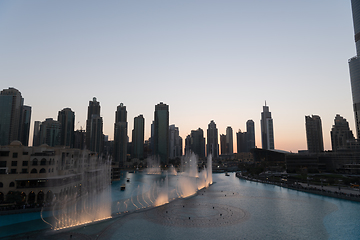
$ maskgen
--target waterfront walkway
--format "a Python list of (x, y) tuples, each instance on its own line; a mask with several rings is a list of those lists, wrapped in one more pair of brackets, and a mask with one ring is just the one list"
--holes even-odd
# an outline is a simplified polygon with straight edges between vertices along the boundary
[(299, 182), (292, 184), (285, 183), (281, 182), (275, 182), (267, 180), (261, 180), (259, 179), (242, 176), (241, 173), (236, 173), (236, 177), (247, 180), (257, 182), (268, 184), (276, 185), (282, 187), (294, 190), (301, 191), (314, 194), (343, 199), (347, 200), (360, 202), (360, 193), (359, 189), (353, 189), (349, 187), (345, 187), (331, 186), (322, 186), (304, 183)]

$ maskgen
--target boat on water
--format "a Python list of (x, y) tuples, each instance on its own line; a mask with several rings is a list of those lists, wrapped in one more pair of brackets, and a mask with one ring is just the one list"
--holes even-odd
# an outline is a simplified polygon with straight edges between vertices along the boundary
[(124, 183), (122, 186), (121, 184), (120, 190), (123, 191), (125, 190), (126, 186)]
[(225, 176), (230, 176), (228, 172), (225, 172)]
[(127, 182), (130, 182), (130, 178), (127, 178)]

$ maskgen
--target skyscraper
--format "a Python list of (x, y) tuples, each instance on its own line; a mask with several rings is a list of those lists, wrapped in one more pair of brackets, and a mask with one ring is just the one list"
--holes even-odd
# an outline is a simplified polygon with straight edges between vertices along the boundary
[(124, 106), (122, 102), (118, 107), (117, 105), (117, 110), (115, 113), (114, 134), (114, 148), (113, 152), (114, 156), (114, 162), (119, 164), (119, 167), (124, 167), (125, 165), (126, 160), (127, 156), (127, 144), (128, 140), (127, 129), (127, 115), (126, 106)]
[(52, 147), (53, 147), (61, 145), (61, 123), (52, 119), (53, 118), (47, 118), (46, 120), (41, 123), (39, 135), (40, 135), (40, 145), (42, 144), (46, 144)]
[(174, 125), (170, 125), (169, 128), (169, 157), (170, 159), (174, 159), (177, 157), (181, 157), (182, 155), (182, 139), (179, 135), (179, 128)]
[(265, 101), (265, 106), (263, 106), (263, 111), (261, 114), (261, 128), (262, 144), (262, 148), (265, 149), (274, 149), (274, 137), (273, 124), (273, 120), (271, 116), (271, 112), (269, 112), (269, 107), (267, 106)]
[(153, 141), (154, 151), (153, 155), (157, 156), (159, 157), (162, 164), (168, 164), (169, 150), (169, 106), (161, 102), (155, 106), (154, 119), (154, 137)]
[(64, 108), (64, 109), (58, 112), (58, 120), (61, 124), (61, 136), (60, 145), (65, 146), (74, 147), (74, 131), (75, 117), (75, 113), (69, 108)]
[(316, 115), (311, 115), (313, 116), (305, 116), (306, 125), (306, 129), (307, 143), (309, 153), (317, 153), (322, 152), (324, 151), (323, 140), (322, 128), (321, 119), (320, 117)]
[(208, 125), (207, 134), (207, 144), (206, 149), (207, 147), (207, 155), (208, 157), (211, 153), (213, 157), (216, 158), (219, 156), (219, 152), (218, 135), (218, 130), (214, 121), (212, 119), (211, 121)]
[(240, 130), (236, 133), (237, 139), (237, 153), (243, 152), (247, 152), (247, 134), (248, 136), (247, 132), (243, 132), (239, 129)]
[(134, 128), (132, 132), (132, 142), (133, 152), (132, 150), (133, 156), (134, 158), (143, 159), (144, 157), (144, 131), (145, 121), (143, 115), (140, 115), (134, 118)]
[(335, 151), (342, 148), (346, 148), (349, 141), (354, 141), (355, 139), (352, 132), (349, 127), (349, 124), (346, 119), (337, 114), (334, 120), (334, 124), (331, 131), (331, 136), (332, 150)]
[(0, 92), (0, 145), (8, 145), (13, 141), (17, 140), (21, 141), (23, 145), (28, 145), (29, 132), (31, 115), (31, 107), (22, 105), (24, 101), (19, 90), (10, 87), (9, 89), (5, 89)]
[(103, 132), (103, 121), (101, 116), (100, 118), (100, 104), (94, 96), (93, 101), (89, 101), (88, 112), (88, 114), (86, 124), (86, 148), (90, 150), (98, 153), (102, 153), (103, 143), (104, 139)]
[(246, 152), (250, 152), (251, 149), (255, 148), (255, 130), (254, 121), (252, 120), (248, 120), (246, 123), (247, 132), (246, 133), (246, 137), (247, 147)]
[(231, 127), (229, 125), (226, 129), (226, 138), (227, 150), (227, 154), (233, 154), (233, 131)]
[(356, 0), (352, 0), (352, 11), (355, 37), (356, 49), (357, 53), (355, 57), (351, 58), (348, 62), (349, 62), (349, 66), (351, 83), (353, 103), (353, 107), (355, 118), (355, 124), (356, 128), (357, 138), (360, 138), (360, 1)]
[(221, 155), (225, 155), (228, 154), (228, 146), (226, 140), (226, 135), (224, 134), (220, 134), (220, 145)]
[(41, 122), (39, 121), (35, 121), (34, 124), (33, 139), (33, 144), (31, 145), (35, 146), (39, 146), (40, 144), (40, 128)]

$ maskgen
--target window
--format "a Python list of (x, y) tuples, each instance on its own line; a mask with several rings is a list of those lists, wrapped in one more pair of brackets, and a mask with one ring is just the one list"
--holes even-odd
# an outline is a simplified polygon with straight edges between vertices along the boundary
[(33, 166), (37, 166), (38, 164), (38, 160), (36, 159), (34, 159), (32, 164)]
[(47, 159), (43, 158), (40, 163), (40, 165), (46, 165), (46, 160)]
[(39, 173), (46, 173), (46, 170), (43, 168), (42, 168)]
[(10, 172), (10, 174), (16, 174), (16, 172), (17, 174), (16, 169), (11, 169)]
[(15, 158), (19, 157), (18, 156), (18, 153), (16, 152), (14, 152), (12, 157)]
[(0, 167), (6, 167), (6, 163), (8, 162), (4, 161), (0, 161)]
[(5, 158), (5, 156), (9, 156), (9, 151), (0, 151), (0, 156), (4, 156)]
[(31, 173), (37, 173), (37, 171), (34, 167), (31, 171)]
[(15, 183), (14, 182), (10, 182), (9, 187), (14, 187), (15, 185)]
[(23, 152), (23, 155), (28, 155), (28, 152)]
[(21, 170), (23, 171), (20, 173), (26, 174), (24, 173), (28, 173), (28, 170), (26, 168)]
[(17, 166), (17, 161), (12, 161), (11, 166)]
[(28, 166), (28, 161), (23, 161), (22, 166)]
[(1, 181), (0, 183), (0, 188), (4, 187), (3, 186), (3, 183)]
[(0, 174), (6, 174), (6, 169), (0, 169)]

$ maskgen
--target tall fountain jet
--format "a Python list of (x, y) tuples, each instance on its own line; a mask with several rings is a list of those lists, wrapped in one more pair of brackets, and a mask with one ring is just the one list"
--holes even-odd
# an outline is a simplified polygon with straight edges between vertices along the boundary
[(354, 26), (355, 40), (357, 53), (355, 57), (348, 60), (349, 64), (351, 84), (353, 101), (353, 108), (355, 117), (355, 121), (357, 136), (357, 138), (360, 138), (360, 0), (351, 0), (352, 7), (353, 21)]

